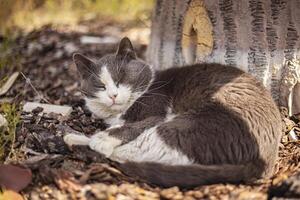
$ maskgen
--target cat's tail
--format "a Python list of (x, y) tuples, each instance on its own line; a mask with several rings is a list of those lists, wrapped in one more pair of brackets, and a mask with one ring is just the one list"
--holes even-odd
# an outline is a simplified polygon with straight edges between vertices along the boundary
[(127, 162), (120, 165), (121, 170), (126, 174), (135, 177), (137, 177), (149, 183), (165, 187), (177, 186), (182, 187), (193, 187), (205, 184), (224, 183), (236, 183), (245, 181), (249, 181), (257, 179), (261, 177), (264, 167), (255, 165), (253, 163), (245, 165), (202, 165), (175, 166), (165, 165), (157, 163), (144, 162), (144, 163)]

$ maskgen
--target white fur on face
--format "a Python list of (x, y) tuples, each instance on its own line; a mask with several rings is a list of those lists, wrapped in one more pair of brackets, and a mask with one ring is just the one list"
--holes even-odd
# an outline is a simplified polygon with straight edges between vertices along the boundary
[(116, 86), (116, 93), (117, 95), (115, 99), (115, 103), (113, 103), (113, 101), (109, 96), (110, 93), (112, 93), (108, 86), (105, 91), (98, 91), (95, 96), (96, 96), (96, 101), (104, 107), (108, 108), (109, 110), (116, 111), (123, 111), (127, 106), (130, 102), (131, 93), (131, 89), (128, 87), (124, 85), (120, 84), (118, 88)]
[[(96, 95), (99, 99), (99, 103), (100, 102), (108, 107), (111, 107), (112, 110), (121, 110), (128, 102), (130, 97), (131, 91), (130, 87), (120, 84), (118, 88), (113, 80), (110, 73), (104, 65), (101, 69), (100, 78), (101, 82), (105, 85), (106, 89), (106, 90), (97, 92)], [(115, 104), (113, 104), (113, 100), (109, 97), (114, 97), (112, 96), (116, 96), (115, 100)]]
[[(107, 124), (112, 125), (121, 125), (124, 121), (120, 120), (120, 116), (125, 113), (128, 108), (146, 91), (150, 84), (153, 80), (153, 76), (148, 86), (144, 91), (139, 91), (133, 92), (131, 87), (129, 85), (121, 84), (120, 83), (118, 87), (113, 80), (110, 72), (108, 71), (106, 66), (103, 66), (99, 75), (101, 82), (105, 84), (106, 90), (100, 91), (100, 90), (96, 93), (94, 98), (85, 98), (86, 104), (90, 111), (94, 113), (98, 117), (104, 119)], [(115, 100), (115, 104), (113, 104), (113, 100), (109, 96), (117, 95)]]
[[(125, 112), (132, 104), (135, 100), (136, 95), (132, 93), (131, 89), (128, 85), (120, 84), (118, 87), (113, 80), (111, 75), (106, 66), (101, 67), (100, 80), (105, 86), (107, 89), (99, 91), (95, 94), (96, 98), (86, 98), (86, 104), (89, 109), (97, 116), (105, 119), (114, 117), (120, 113)], [(116, 95), (115, 104), (111, 97)]]

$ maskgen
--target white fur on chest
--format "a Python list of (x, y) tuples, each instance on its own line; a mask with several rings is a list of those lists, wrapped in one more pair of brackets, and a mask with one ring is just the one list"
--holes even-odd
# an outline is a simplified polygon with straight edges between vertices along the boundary
[(116, 116), (111, 118), (109, 118), (105, 119), (105, 123), (111, 126), (109, 127), (111, 128), (120, 127), (124, 125), (125, 119), (124, 121), (121, 117), (122, 115), (121, 113)]

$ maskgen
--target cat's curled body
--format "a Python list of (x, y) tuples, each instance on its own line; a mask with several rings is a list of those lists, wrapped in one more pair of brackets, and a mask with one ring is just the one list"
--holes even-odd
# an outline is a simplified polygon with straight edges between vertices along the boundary
[(132, 45), (128, 39), (124, 37), (116, 54), (107, 56), (95, 62), (79, 54), (74, 55), (74, 60), (81, 75), (82, 79), (81, 85), (86, 94), (86, 103), (90, 110), (100, 117), (105, 118), (107, 122), (112, 124), (110, 128), (91, 137), (69, 134), (64, 137), (65, 142), (70, 145), (76, 144), (87, 145), (111, 159), (120, 162), (120, 168), (127, 174), (140, 177), (148, 182), (164, 186), (176, 186), (187, 187), (222, 182), (233, 182), (250, 181), (270, 176), (273, 172), (282, 130), (280, 114), (277, 107), (268, 91), (252, 76), (236, 68), (215, 64), (200, 64), (154, 72), (150, 66), (136, 58)]

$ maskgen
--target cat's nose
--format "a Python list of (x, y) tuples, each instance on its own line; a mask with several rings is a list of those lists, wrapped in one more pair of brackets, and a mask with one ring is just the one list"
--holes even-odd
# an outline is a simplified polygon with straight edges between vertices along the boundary
[(117, 94), (115, 94), (110, 97), (110, 98), (115, 99), (117, 96)]
[(109, 96), (113, 101), (114, 102), (117, 96), (117, 94), (114, 94)]

